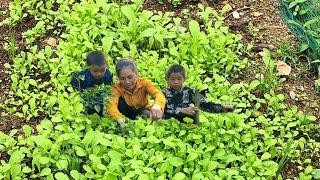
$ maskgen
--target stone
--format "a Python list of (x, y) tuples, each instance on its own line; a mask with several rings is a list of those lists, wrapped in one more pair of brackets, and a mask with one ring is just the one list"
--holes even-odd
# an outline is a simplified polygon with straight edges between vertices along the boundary
[(233, 18), (238, 19), (240, 19), (240, 15), (237, 11), (233, 11), (232, 14)]
[(258, 17), (262, 16), (264, 14), (260, 12), (253, 12), (253, 16)]
[(51, 46), (52, 47), (56, 47), (57, 45), (57, 39), (56, 39), (52, 37), (51, 37), (46, 40), (47, 44)]
[(258, 79), (264, 79), (264, 75), (260, 73), (259, 73), (257, 74), (256, 74), (255, 78)]
[(306, 89), (302, 86), (299, 86), (299, 90), (304, 91)]
[(290, 91), (289, 94), (290, 97), (293, 101), (296, 97), (296, 95), (294, 91)]
[(289, 76), (289, 75), (291, 72), (291, 67), (284, 62), (283, 61), (279, 61), (278, 63), (277, 61), (277, 71), (278, 73), (276, 74), (280, 75)]

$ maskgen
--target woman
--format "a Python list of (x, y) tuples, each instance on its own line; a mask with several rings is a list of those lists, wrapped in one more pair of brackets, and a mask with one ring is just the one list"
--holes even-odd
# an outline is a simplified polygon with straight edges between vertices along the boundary
[[(139, 115), (145, 115), (150, 117), (150, 119), (156, 120), (162, 117), (165, 104), (165, 97), (161, 91), (153, 85), (151, 81), (145, 78), (138, 77), (138, 72), (136, 66), (132, 60), (126, 59), (121, 59), (116, 65), (116, 71), (119, 81), (118, 83), (113, 86), (112, 91), (112, 95), (109, 100), (108, 113), (111, 118), (115, 119), (118, 123), (121, 129), (123, 129), (126, 127), (123, 115), (131, 119), (135, 119)], [(148, 101), (148, 95), (154, 98), (154, 102), (151, 106)]]

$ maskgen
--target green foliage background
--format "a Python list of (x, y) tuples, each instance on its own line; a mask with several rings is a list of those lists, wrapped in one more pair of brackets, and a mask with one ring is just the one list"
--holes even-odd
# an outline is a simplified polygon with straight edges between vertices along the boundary
[[(232, 34), (223, 24), (223, 16), (227, 9), (219, 11), (199, 5), (200, 22), (193, 20), (185, 22), (170, 13), (140, 11), (141, 1), (128, 5), (120, 5), (113, 3), (107, 3), (103, 0), (74, 2), (57, 0), (39, 1), (28, 0), (24, 2), (16, 1), (10, 5), (10, 18), (4, 22), (13, 26), (25, 17), (33, 17), (37, 22), (36, 26), (24, 33), (27, 42), (25, 51), (15, 55), (12, 64), (5, 65), (11, 72), (12, 83), (10, 97), (5, 103), (6, 111), (14, 114), (30, 122), (42, 112), (47, 116), (35, 129), (24, 125), (22, 135), (13, 130), (10, 134), (0, 133), (0, 152), (8, 154), (9, 158), (0, 161), (0, 179), (24, 179), (28, 178), (67, 179), (134, 179), (270, 179), (279, 175), (285, 162), (289, 159), (307, 168), (300, 173), (300, 178), (311, 179), (313, 168), (310, 161), (303, 157), (303, 153), (310, 153), (311, 158), (319, 151), (319, 143), (315, 140), (319, 133), (313, 122), (317, 118), (303, 113), (296, 107), (289, 108), (285, 102), (285, 95), (276, 93), (280, 82), (274, 74), (274, 63), (269, 51), (265, 50), (264, 60), (267, 78), (256, 79), (247, 83), (231, 83), (227, 80), (241, 76), (249, 61), (242, 56), (250, 49), (241, 43), (241, 35)], [(234, 113), (220, 114), (201, 114), (201, 125), (181, 124), (174, 120), (154, 122), (148, 120), (128, 121), (129, 130), (125, 135), (117, 131), (116, 123), (106, 118), (101, 119), (97, 116), (84, 116), (81, 98), (70, 86), (71, 73), (82, 69), (86, 55), (90, 50), (103, 50), (108, 56), (110, 68), (114, 72), (114, 64), (118, 57), (131, 57), (137, 64), (141, 76), (149, 78), (160, 87), (166, 87), (164, 72), (170, 64), (181, 63), (186, 67), (188, 76), (187, 84), (207, 92), (207, 97), (210, 101), (237, 104), (237, 109)], [(58, 38), (57, 48), (36, 46), (37, 41), (50, 33)], [(258, 90), (264, 93), (257, 97), (253, 92)]]

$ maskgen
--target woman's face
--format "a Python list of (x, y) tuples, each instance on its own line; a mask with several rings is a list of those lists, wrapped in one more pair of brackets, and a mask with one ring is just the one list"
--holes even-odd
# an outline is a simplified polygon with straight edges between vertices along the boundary
[(125, 89), (130, 92), (133, 92), (135, 88), (136, 84), (137, 78), (138, 77), (136, 72), (131, 69), (130, 67), (125, 67), (127, 68), (122, 69), (119, 74), (119, 78), (120, 84)]

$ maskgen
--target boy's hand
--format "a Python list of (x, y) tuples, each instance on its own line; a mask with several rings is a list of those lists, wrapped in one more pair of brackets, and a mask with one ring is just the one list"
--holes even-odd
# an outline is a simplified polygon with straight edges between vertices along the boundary
[(222, 106), (227, 112), (231, 112), (234, 111), (234, 106), (232, 105), (222, 105)]
[(195, 107), (188, 107), (186, 108), (181, 108), (181, 113), (189, 115), (193, 115), (191, 116), (195, 115), (196, 111), (199, 111), (199, 108)]
[(121, 119), (116, 122), (118, 123), (121, 130), (126, 130), (126, 125), (123, 119)]
[(150, 119), (155, 120), (157, 120), (161, 118), (163, 114), (162, 110), (161, 110), (160, 106), (156, 105), (154, 105), (150, 110)]

